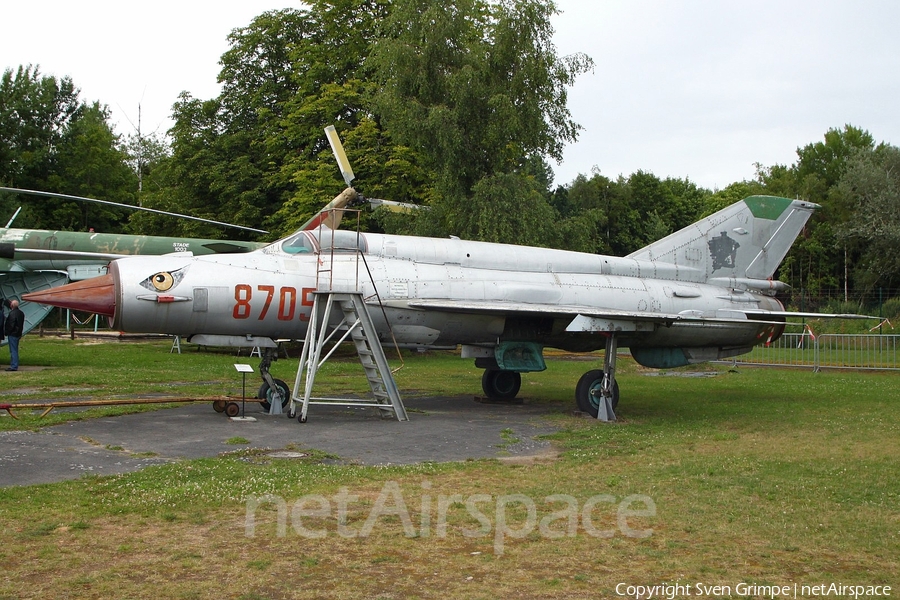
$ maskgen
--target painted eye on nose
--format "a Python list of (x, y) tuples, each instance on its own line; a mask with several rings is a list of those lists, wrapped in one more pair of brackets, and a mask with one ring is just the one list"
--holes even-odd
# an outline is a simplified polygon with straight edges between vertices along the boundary
[(174, 281), (172, 274), (168, 272), (161, 272), (151, 276), (151, 282), (154, 288), (159, 291), (167, 291), (172, 288)]
[(154, 274), (142, 281), (140, 285), (149, 290), (157, 292), (167, 292), (179, 284), (183, 277), (186, 267), (175, 271), (162, 271)]

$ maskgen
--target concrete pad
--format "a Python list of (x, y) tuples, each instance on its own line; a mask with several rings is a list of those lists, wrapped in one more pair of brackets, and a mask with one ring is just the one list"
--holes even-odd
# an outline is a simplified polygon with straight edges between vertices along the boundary
[[(409, 464), (428, 461), (442, 462), (481, 458), (544, 456), (551, 450), (549, 442), (534, 439), (555, 430), (543, 416), (553, 409), (528, 403), (511, 405), (477, 403), (471, 396), (404, 399), (410, 421), (400, 422), (392, 417), (382, 418), (377, 409), (322, 406), (310, 406), (307, 424), (282, 416), (269, 416), (255, 403), (246, 404), (246, 415), (256, 417), (255, 421), (233, 421), (207, 404), (193, 404), (150, 412), (67, 423), (32, 432), (0, 432), (0, 486), (27, 485), (78, 478), (84, 474), (107, 475), (137, 470), (146, 466), (175, 460), (210, 457), (244, 448), (295, 449), (314, 449), (338, 456), (341, 462), (370, 465)], [(225, 442), (240, 436), (251, 443), (234, 445)]]

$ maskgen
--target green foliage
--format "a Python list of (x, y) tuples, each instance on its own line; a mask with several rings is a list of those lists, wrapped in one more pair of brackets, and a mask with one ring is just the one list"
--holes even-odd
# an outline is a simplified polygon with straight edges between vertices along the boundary
[(836, 235), (839, 239), (857, 249), (853, 273), (859, 287), (868, 290), (877, 284), (894, 286), (900, 283), (900, 148), (889, 146), (881, 146), (875, 149), (869, 148), (856, 149), (848, 158), (837, 188), (838, 193), (844, 198), (849, 217), (836, 225)]
[(68, 76), (58, 80), (54, 77), (41, 75), (38, 68), (30, 65), (26, 67), (20, 66), (14, 75), (12, 69), (5, 70), (0, 84), (0, 180), (7, 186), (33, 188), (42, 185), (52, 171), (53, 148), (60, 143), (68, 126), (80, 116), (84, 107), (78, 99), (79, 91)]
[[(855, 185), (848, 181), (839, 186), (843, 178), (855, 179), (855, 172), (848, 173), (848, 168), (853, 157), (874, 151), (874, 137), (868, 132), (848, 124), (841, 129), (828, 129), (823, 140), (797, 149), (798, 161), (790, 167), (780, 165), (764, 168), (758, 165), (758, 180), (766, 193), (792, 198), (797, 197), (820, 204), (822, 208), (811, 219), (807, 232), (795, 243), (779, 271), (781, 280), (787, 282), (794, 288), (793, 297), (795, 303), (799, 303), (801, 294), (808, 294), (813, 297), (838, 293), (844, 285), (849, 285), (851, 265), (859, 265), (862, 246), (856, 243), (841, 224), (851, 218), (854, 208), (846, 189)], [(860, 280), (868, 280), (868, 286), (874, 282), (864, 273)]]
[(894, 297), (896, 298), (891, 298), (884, 302), (880, 309), (879, 316), (882, 316), (891, 320), (900, 323), (900, 297)]
[(463, 227), (459, 235), (464, 238), (524, 245), (547, 245), (552, 238), (555, 220), (553, 211), (542, 195), (542, 191), (532, 178), (508, 173), (502, 173), (482, 179), (476, 184), (470, 201), (465, 205), (460, 218), (455, 221)]
[(613, 182), (596, 171), (590, 179), (581, 175), (567, 188), (557, 191), (553, 197), (554, 204), (562, 214), (577, 215), (586, 226), (593, 225), (593, 247), (585, 250), (618, 255), (626, 255), (696, 221), (708, 209), (710, 193), (687, 180), (669, 178), (662, 180), (648, 172), (638, 171), (626, 179), (622, 177)]
[[(707, 197), (704, 202), (705, 208), (702, 216), (707, 216), (725, 208), (749, 196), (767, 194), (762, 185), (757, 182), (745, 181), (733, 183)], [(768, 195), (777, 195), (769, 191)]]
[[(8, 68), (0, 81), (0, 181), (4, 186), (88, 196), (124, 203), (133, 203), (137, 180), (126, 164), (126, 155), (120, 147), (120, 140), (111, 129), (108, 110), (96, 102), (89, 105), (78, 99), (79, 91), (68, 76), (61, 79), (41, 75), (37, 67), (19, 67), (15, 73)], [(106, 231), (121, 231), (122, 211), (99, 206), (72, 202), (53, 202), (17, 197), (0, 200), (0, 211), (10, 215), (19, 204), (24, 208), (17, 221), (36, 228), (85, 230), (90, 227)]]
[[(69, 125), (61, 139), (54, 164), (54, 171), (47, 179), (48, 186), (52, 189), (66, 190), (70, 194), (102, 199), (125, 204), (135, 204), (136, 175), (128, 166), (126, 153), (118, 147), (118, 138), (110, 128), (108, 111), (97, 103), (84, 107), (81, 117)], [(121, 223), (126, 217), (126, 210), (101, 205), (81, 202), (60, 202), (53, 211), (56, 227), (69, 230), (87, 230), (93, 227), (96, 231), (113, 232), (121, 231)]]
[(875, 140), (870, 133), (847, 124), (842, 130), (832, 128), (827, 131), (822, 142), (811, 143), (796, 151), (799, 159), (795, 167), (797, 179), (808, 187), (805, 196), (812, 201), (824, 201), (827, 195), (817, 190), (828, 190), (837, 184), (844, 172), (847, 160), (857, 149), (873, 149)]
[[(382, 36), (367, 62), (377, 86), (371, 106), (393, 137), (403, 144), (419, 150), (426, 166), (437, 174), (434, 212), (427, 226), (449, 233), (467, 231), (478, 239), (490, 239), (494, 233), (513, 238), (508, 223), (483, 231), (479, 229), (484, 206), (477, 189), (495, 188), (502, 179), (507, 190), (512, 180), (502, 176), (527, 170), (534, 156), (560, 158), (564, 144), (576, 140), (578, 128), (566, 108), (566, 87), (591, 66), (590, 58), (580, 55), (560, 59), (555, 53), (549, 19), (556, 11), (555, 4), (523, 0), (490, 3), (474, 0), (446, 5), (419, 0), (397, 0), (382, 29)], [(532, 222), (550, 215), (547, 207), (541, 206)], [(534, 229), (526, 222), (512, 225), (522, 231)], [(523, 213), (508, 214), (501, 209), (494, 212), (512, 219)], [(531, 198), (522, 200), (529, 206), (537, 206)]]

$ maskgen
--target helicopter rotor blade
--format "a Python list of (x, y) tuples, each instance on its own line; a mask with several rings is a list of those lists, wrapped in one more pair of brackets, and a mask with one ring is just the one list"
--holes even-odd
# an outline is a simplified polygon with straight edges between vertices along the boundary
[(158, 214), (203, 222), (216, 225), (264, 234), (269, 232), (264, 230), (197, 217), (175, 213), (149, 208), (78, 196), (72, 195), (49, 192), (4, 187), (0, 187), (0, 191), (27, 194), (52, 198), (74, 200), (89, 202)]
[(355, 176), (337, 132), (333, 125), (330, 125), (325, 128), (325, 132), (342, 175), (347, 187), (351, 187), (351, 183)]

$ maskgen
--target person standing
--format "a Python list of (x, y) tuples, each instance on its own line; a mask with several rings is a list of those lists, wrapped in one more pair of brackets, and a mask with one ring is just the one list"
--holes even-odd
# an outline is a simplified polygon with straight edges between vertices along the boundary
[(8, 341), (10, 352), (10, 365), (7, 371), (17, 371), (19, 363), (19, 342), (23, 333), (24, 325), (24, 313), (18, 308), (19, 304), (18, 300), (11, 300), (8, 305), (10, 309), (5, 321), (4, 331)]

